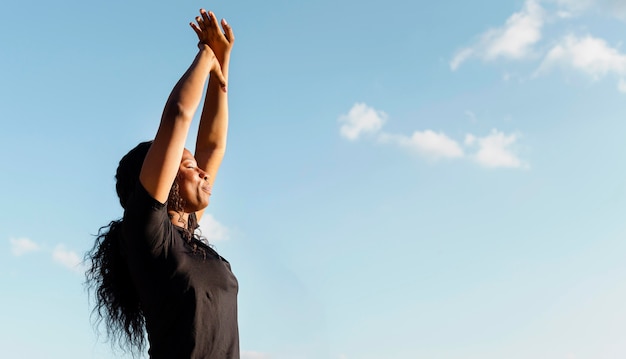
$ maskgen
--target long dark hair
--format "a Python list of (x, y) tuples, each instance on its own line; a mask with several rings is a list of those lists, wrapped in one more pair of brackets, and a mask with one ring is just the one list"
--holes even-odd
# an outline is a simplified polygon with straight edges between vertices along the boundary
[[(108, 338), (113, 346), (117, 345), (124, 351), (129, 351), (133, 354), (137, 354), (145, 350), (145, 318), (142, 311), (141, 304), (129, 271), (126, 259), (121, 248), (121, 235), (122, 219), (117, 219), (99, 229), (93, 248), (85, 256), (85, 261), (91, 264), (86, 273), (86, 286), (95, 298), (95, 305), (92, 314), (95, 318), (94, 323), (97, 328), (104, 321)], [(143, 162), (152, 142), (141, 142), (120, 160), (116, 173), (116, 190), (121, 206), (125, 209), (131, 194), (135, 189), (139, 180), (139, 175)], [(178, 186), (176, 182), (172, 187), (168, 200), (168, 209), (172, 209), (181, 213), (184, 203), (178, 192)], [(194, 231), (198, 226), (195, 214), (190, 214), (186, 234), (187, 240), (191, 240)]]

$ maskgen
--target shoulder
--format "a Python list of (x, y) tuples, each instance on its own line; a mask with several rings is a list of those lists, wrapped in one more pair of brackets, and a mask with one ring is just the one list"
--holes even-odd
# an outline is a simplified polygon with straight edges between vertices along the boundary
[(139, 182), (130, 197), (124, 213), (123, 221), (122, 221), (125, 240), (127, 241), (148, 243), (152, 248), (162, 245), (167, 238), (168, 233), (171, 233), (171, 229), (172, 225), (167, 212), (167, 206), (153, 198)]

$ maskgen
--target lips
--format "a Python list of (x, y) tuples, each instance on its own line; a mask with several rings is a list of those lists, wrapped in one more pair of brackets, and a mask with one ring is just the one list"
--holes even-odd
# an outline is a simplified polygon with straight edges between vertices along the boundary
[(212, 189), (210, 185), (204, 185), (206, 186), (202, 186), (201, 189), (210, 195), (211, 195), (211, 189)]

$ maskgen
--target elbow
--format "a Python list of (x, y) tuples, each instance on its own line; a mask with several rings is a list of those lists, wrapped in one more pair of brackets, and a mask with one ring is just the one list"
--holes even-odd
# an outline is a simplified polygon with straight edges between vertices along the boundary
[(165, 108), (163, 114), (163, 119), (169, 121), (186, 123), (191, 122), (195, 113), (195, 109), (190, 108), (184, 104), (180, 102), (176, 102), (174, 103), (169, 103)]

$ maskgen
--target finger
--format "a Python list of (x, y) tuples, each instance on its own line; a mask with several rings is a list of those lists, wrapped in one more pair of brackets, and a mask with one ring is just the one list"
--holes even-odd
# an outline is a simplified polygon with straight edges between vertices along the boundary
[(210, 20), (209, 24), (214, 27), (214, 28), (219, 29), (218, 26), (217, 21), (214, 21), (214, 19), (216, 19), (215, 15), (211, 10), (210, 12), (209, 10), (208, 15), (210, 19)]
[(221, 23), (224, 30), (224, 34), (227, 40), (231, 43), (233, 43), (235, 39), (234, 34), (232, 28), (227, 22), (225, 19), (222, 19)]
[(194, 31), (198, 36), (201, 36), (202, 32), (202, 31), (195, 23), (191, 22), (190, 21), (190, 25)]
[(205, 9), (201, 9), (200, 11), (203, 21), (207, 24), (211, 24), (212, 22), (212, 20), (210, 16), (206, 11)]
[(198, 24), (200, 29), (204, 29), (206, 28), (206, 24), (202, 17), (198, 16), (196, 16), (195, 19)]

